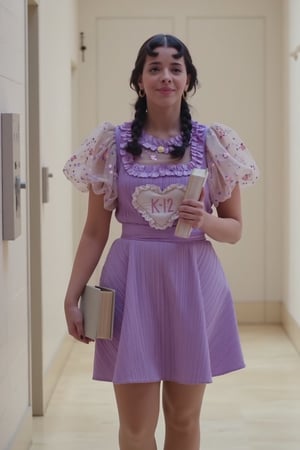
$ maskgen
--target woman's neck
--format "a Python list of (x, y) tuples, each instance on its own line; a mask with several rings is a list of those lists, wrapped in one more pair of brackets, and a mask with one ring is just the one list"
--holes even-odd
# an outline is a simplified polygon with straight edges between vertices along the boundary
[(147, 111), (147, 117), (145, 127), (146, 132), (152, 135), (163, 139), (171, 137), (180, 134), (180, 115), (174, 112), (174, 110), (163, 110), (159, 109), (159, 111)]

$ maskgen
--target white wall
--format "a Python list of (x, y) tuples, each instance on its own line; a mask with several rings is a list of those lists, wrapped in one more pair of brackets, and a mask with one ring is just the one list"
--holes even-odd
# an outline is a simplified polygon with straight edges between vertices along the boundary
[[(63, 298), (71, 267), (73, 254), (72, 239), (72, 190), (62, 173), (62, 167), (72, 150), (71, 93), (71, 66), (76, 64), (78, 49), (77, 0), (39, 0), (38, 5), (40, 38), (40, 138), (41, 166), (48, 165), (54, 176), (50, 181), (50, 202), (42, 205), (42, 299), (43, 321), (42, 333), (43, 357), (43, 370), (45, 377), (56, 361), (57, 355), (66, 335), (66, 328), (63, 311)], [(26, 191), (22, 191), (22, 234), (16, 241), (6, 242), (0, 241), (0, 450), (16, 449), (20, 450), (26, 447), (30, 440), (32, 419), (30, 384), (30, 353), (28, 279), (27, 262), (28, 256)], [(13, 112), (21, 114), (21, 165), (22, 179), (26, 179), (26, 158), (27, 150), (26, 119), (26, 42), (27, 0), (0, 0), (0, 112)], [(2, 223), (1, 190), (0, 192), (0, 225)]]
[(72, 194), (70, 185), (62, 174), (62, 168), (72, 149), (72, 84), (71, 80), (72, 72), (72, 64), (76, 63), (78, 50), (77, 7), (77, 2), (73, 0), (50, 0), (40, 0), (39, 5), (40, 57), (40, 131), (41, 165), (48, 166), (53, 176), (50, 180), (50, 201), (42, 206), (42, 294), (43, 302), (42, 306), (43, 314), (43, 367), (46, 374), (58, 350), (66, 333), (66, 328), (63, 311), (63, 301), (72, 261)]
[[(285, 225), (285, 257), (283, 269), (285, 280), (285, 305), (288, 312), (300, 327), (300, 279), (299, 275), (300, 263), (300, 211), (299, 206), (300, 184), (299, 168), (300, 166), (300, 129), (299, 125), (300, 115), (300, 53), (298, 56), (298, 60), (294, 60), (290, 55), (300, 43), (300, 4), (299, 0), (289, 0), (283, 2), (285, 23), (284, 68), (285, 109), (284, 114), (285, 145), (283, 149), (285, 165), (285, 171), (287, 183), (285, 194), (285, 200), (286, 204), (284, 209)], [(279, 208), (279, 214), (281, 214), (281, 208)]]
[[(241, 322), (279, 322), (282, 297), (282, 232), (283, 216), (275, 220), (282, 193), (277, 181), (281, 173), (282, 161), (282, 94), (281, 90), (282, 60), (282, 0), (214, 0), (188, 0), (184, 2), (177, 0), (162, 2), (155, 0), (146, 4), (137, 0), (132, 0), (129, 7), (124, 7), (122, 0), (107, 2), (103, 0), (80, 0), (80, 24), (87, 37), (86, 63), (80, 65), (80, 83), (84, 86), (80, 93), (81, 130), (83, 137), (92, 124), (106, 120), (117, 123), (127, 117), (131, 97), (128, 85), (128, 79), (138, 47), (145, 38), (159, 29), (171, 30), (188, 43), (203, 87), (190, 100), (194, 118), (208, 124), (215, 121), (220, 121), (236, 129), (251, 150), (260, 169), (261, 175), (259, 182), (252, 188), (243, 190), (243, 210), (244, 224), (243, 239), (233, 247), (213, 243), (220, 256), (236, 302), (238, 317)], [(119, 44), (114, 38), (118, 33), (125, 37), (122, 43), (122, 52), (118, 52)], [(111, 91), (119, 101), (120, 106), (116, 109), (111, 97)], [(109, 243), (119, 233), (117, 229)], [(135, 28), (135, 35), (129, 32)], [(109, 71), (106, 67), (115, 68)]]
[[(29, 369), (29, 339), (27, 277), (26, 224), (26, 192), (22, 190), (21, 195), (22, 234), (14, 241), (0, 241), (0, 383), (0, 449), (6, 449), (12, 440), (16, 431), (26, 414), (30, 414)], [(20, 125), (21, 175), (24, 181), (26, 178), (26, 146), (25, 123), (25, 94), (26, 90), (25, 73), (25, 13), (23, 1), (0, 0), (0, 112), (8, 113), (12, 112), (20, 114)], [(0, 207), (0, 230), (2, 230), (2, 207)], [(0, 191), (0, 203), (2, 196)], [(2, 185), (0, 181), (0, 190)]]
[[(43, 368), (46, 373), (55, 357), (66, 333), (63, 312), (63, 298), (72, 261), (72, 187), (63, 177), (61, 170), (64, 163), (73, 148), (72, 139), (71, 107), (72, 103), (71, 61), (76, 64), (78, 53), (77, 4), (77, 0), (39, 0), (40, 26), (40, 87), (41, 163), (49, 167), (54, 176), (50, 181), (50, 202), (42, 206), (43, 309)], [(26, 192), (22, 191), (22, 234), (15, 242), (0, 241), (0, 450), (8, 450), (25, 417), (31, 415), (30, 404), (28, 297), (27, 289)], [(300, 108), (300, 57), (296, 62), (288, 55), (300, 42), (300, 0), (285, 0), (283, 4), (285, 16), (285, 78), (284, 87), (285, 111), (284, 115), (285, 145), (283, 149), (285, 166), (284, 171), (288, 181), (285, 194), (285, 205), (278, 205), (278, 215), (284, 215), (285, 231), (285, 256), (282, 268), (285, 279), (284, 295), (286, 308), (295, 321), (300, 325), (300, 283), (298, 274), (300, 265), (300, 215), (299, 206), (300, 178), (298, 172), (300, 165), (300, 130), (299, 126)], [(0, 112), (18, 112), (21, 119), (21, 155), (22, 179), (26, 179), (26, 127), (25, 94), (26, 90), (25, 69), (25, 0), (0, 0)], [(0, 225), (2, 221), (1, 194), (0, 196)]]

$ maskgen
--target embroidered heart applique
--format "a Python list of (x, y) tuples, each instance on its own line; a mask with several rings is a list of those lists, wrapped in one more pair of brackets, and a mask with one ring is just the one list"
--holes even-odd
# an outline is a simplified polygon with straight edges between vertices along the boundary
[(147, 184), (148, 185), (143, 185), (136, 188), (132, 196), (132, 204), (135, 208), (149, 224), (153, 228), (162, 230), (172, 226), (174, 222), (178, 217), (178, 209), (183, 199), (186, 189), (185, 185), (175, 184), (170, 185), (162, 191), (159, 186)]

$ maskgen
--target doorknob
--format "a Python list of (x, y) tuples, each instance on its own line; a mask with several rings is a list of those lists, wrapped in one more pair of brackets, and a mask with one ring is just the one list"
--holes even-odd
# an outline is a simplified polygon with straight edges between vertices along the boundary
[(49, 202), (49, 178), (53, 178), (53, 174), (49, 172), (49, 168), (47, 167), (42, 167), (42, 202), (45, 203)]

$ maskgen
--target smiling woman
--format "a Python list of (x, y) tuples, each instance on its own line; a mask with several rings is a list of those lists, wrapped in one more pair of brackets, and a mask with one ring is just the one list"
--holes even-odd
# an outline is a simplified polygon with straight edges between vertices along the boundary
[[(65, 309), (69, 332), (73, 337), (86, 343), (90, 341), (84, 334), (84, 326), (77, 302), (99, 260), (108, 238), (112, 209), (122, 226), (122, 236), (113, 243), (103, 268), (100, 283), (116, 291), (115, 327), (112, 341), (97, 339), (95, 344), (94, 379), (113, 382), (120, 420), (120, 450), (156, 450), (155, 433), (159, 412), (161, 383), (163, 388), (163, 411), (165, 418), (165, 450), (196, 450), (200, 448), (200, 433), (199, 418), (206, 384), (211, 383), (213, 377), (240, 369), (244, 366), (231, 292), (211, 240), (233, 243), (240, 239), (242, 227), (240, 186), (253, 184), (258, 176), (257, 167), (245, 145), (234, 131), (224, 125), (216, 124), (209, 126), (193, 121), (185, 93), (197, 90), (197, 72), (187, 48), (178, 38), (168, 35), (156, 35), (147, 40), (140, 49), (130, 80), (131, 87), (137, 92), (134, 120), (117, 126), (108, 123), (100, 124), (64, 166), (65, 175), (81, 190), (89, 192), (89, 206), (86, 222), (75, 260), (65, 300)], [(196, 199), (186, 198), (185, 194), (190, 175), (195, 168), (208, 170), (207, 186)], [(188, 239), (175, 236), (175, 228), (179, 218), (193, 229)]]
[[(153, 109), (153, 114), (158, 107), (164, 109), (166, 115), (172, 114), (178, 119), (181, 103), (181, 99), (188, 89), (190, 76), (187, 73), (183, 57), (178, 58), (178, 55), (173, 48), (163, 47), (158, 47), (155, 56), (147, 56), (143, 72), (139, 82), (139, 89), (145, 92), (148, 99), (147, 105), (148, 109)], [(175, 134), (177, 134), (177, 129), (178, 124), (174, 124)], [(161, 135), (162, 139), (167, 136)], [(167, 98), (168, 102), (163, 101)], [(171, 109), (170, 114), (168, 109)]]
[[(164, 139), (177, 135), (180, 130), (183, 141), (181, 146), (174, 147), (171, 153), (174, 157), (182, 157), (190, 140), (191, 118), (188, 106), (185, 100), (187, 93), (191, 91), (195, 92), (198, 84), (197, 71), (193, 64), (191, 56), (185, 45), (176, 37), (168, 35), (156, 35), (146, 41), (140, 49), (130, 81), (131, 86), (142, 100), (136, 102), (136, 112), (140, 112), (146, 106), (152, 110), (152, 120), (157, 119), (155, 124), (148, 121), (142, 125), (152, 135), (152, 124), (154, 129), (154, 136)], [(132, 134), (132, 144), (129, 143), (127, 149), (135, 155), (140, 154), (138, 139), (142, 129), (138, 127), (137, 119)], [(167, 125), (163, 124), (166, 119)]]

